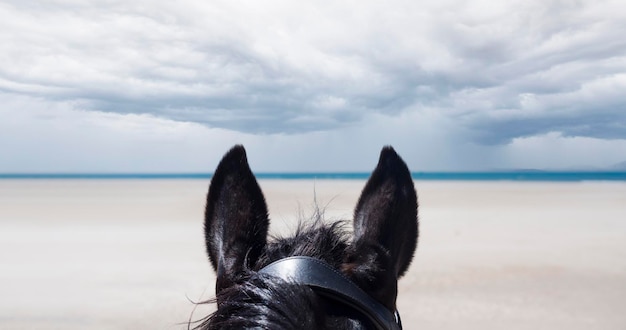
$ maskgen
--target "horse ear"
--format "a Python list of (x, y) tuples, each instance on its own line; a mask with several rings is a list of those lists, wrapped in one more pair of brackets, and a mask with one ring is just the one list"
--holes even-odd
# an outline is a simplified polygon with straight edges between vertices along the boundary
[(217, 274), (216, 293), (232, 285), (232, 280), (235, 275), (250, 267), (255, 263), (266, 244), (266, 240), (269, 223), (267, 207), (261, 190), (248, 164), (244, 147), (238, 144), (230, 150), (222, 159), (213, 175), (207, 197), (204, 226), (206, 246), (212, 266)]
[[(383, 148), (380, 154), (378, 165), (371, 175), (363, 190), (356, 207), (354, 215), (354, 239), (348, 259), (344, 265), (344, 271), (358, 282), (375, 297), (389, 305), (394, 305), (397, 286), (397, 279), (405, 273), (411, 262), (417, 243), (418, 236), (417, 197), (411, 176), (407, 166), (392, 147), (388, 146)], [(393, 297), (389, 296), (392, 291)]]

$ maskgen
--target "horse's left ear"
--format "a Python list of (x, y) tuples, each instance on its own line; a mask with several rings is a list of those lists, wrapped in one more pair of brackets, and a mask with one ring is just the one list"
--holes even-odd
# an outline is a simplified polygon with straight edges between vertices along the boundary
[(369, 293), (390, 308), (394, 308), (397, 291), (397, 279), (405, 273), (411, 262), (417, 243), (418, 236), (417, 197), (411, 175), (405, 163), (391, 146), (382, 149), (377, 167), (371, 175), (363, 190), (356, 207), (354, 217), (354, 239), (348, 257), (343, 266), (343, 272), (350, 277)]
[(266, 240), (269, 223), (267, 207), (261, 190), (248, 164), (244, 147), (238, 144), (230, 150), (223, 158), (219, 164), (212, 178), (207, 198), (204, 227), (206, 244), (211, 263), (217, 274), (216, 293), (232, 285), (234, 276), (253, 265), (266, 245)]

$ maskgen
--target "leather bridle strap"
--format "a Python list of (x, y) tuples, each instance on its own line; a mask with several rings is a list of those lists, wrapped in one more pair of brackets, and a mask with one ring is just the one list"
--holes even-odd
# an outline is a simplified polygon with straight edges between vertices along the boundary
[(286, 280), (309, 286), (318, 293), (328, 298), (336, 300), (350, 306), (365, 315), (380, 330), (397, 330), (402, 329), (399, 315), (397, 311), (393, 313), (380, 303), (366, 293), (350, 280), (323, 261), (314, 258), (302, 256), (296, 256), (278, 260), (263, 268), (259, 272), (277, 277)]

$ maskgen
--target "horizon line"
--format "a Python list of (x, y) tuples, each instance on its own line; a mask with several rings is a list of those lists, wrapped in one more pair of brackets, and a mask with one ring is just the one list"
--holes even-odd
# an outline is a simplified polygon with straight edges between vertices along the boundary
[[(501, 180), (526, 181), (626, 181), (626, 170), (570, 170), (566, 171), (542, 170), (493, 170), (491, 171), (421, 171), (411, 172), (411, 177), (415, 180), (435, 180), (450, 181), (454, 180), (465, 181), (494, 181)], [(50, 179), (54, 180), (63, 179), (91, 179), (96, 180), (123, 179), (211, 179), (214, 175), (210, 172), (29, 172), (20, 173), (0, 173), (0, 179)], [(254, 175), (259, 179), (298, 180), (309, 180), (313, 179), (322, 180), (364, 180), (370, 178), (371, 172), (259, 172)]]

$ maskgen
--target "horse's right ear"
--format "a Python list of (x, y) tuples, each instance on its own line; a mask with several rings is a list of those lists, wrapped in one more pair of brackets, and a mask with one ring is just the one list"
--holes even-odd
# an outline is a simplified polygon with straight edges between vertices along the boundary
[(216, 292), (231, 286), (233, 277), (255, 263), (266, 244), (266, 240), (269, 223), (267, 207), (261, 190), (248, 164), (244, 147), (238, 144), (230, 150), (222, 159), (213, 175), (207, 197), (204, 226), (207, 251), (212, 265), (217, 274)]

